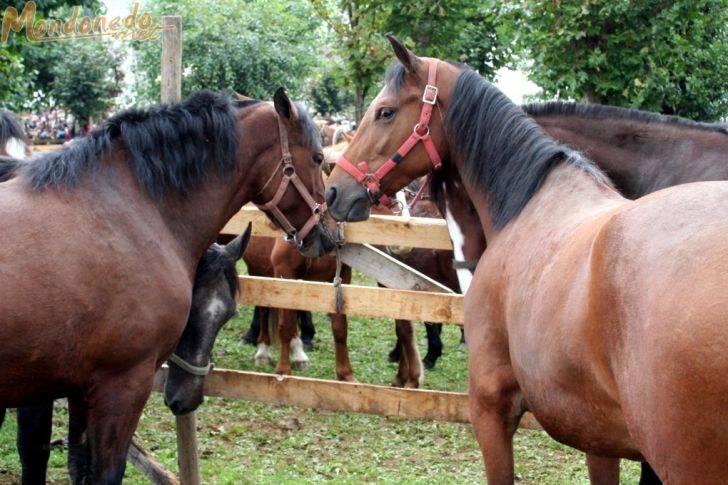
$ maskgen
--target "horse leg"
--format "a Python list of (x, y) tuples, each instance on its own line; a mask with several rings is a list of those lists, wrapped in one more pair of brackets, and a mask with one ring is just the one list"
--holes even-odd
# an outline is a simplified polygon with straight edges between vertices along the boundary
[(88, 474), (89, 453), (88, 444), (86, 437), (86, 410), (84, 402), (81, 398), (69, 398), (69, 424), (68, 447), (68, 466), (71, 482), (75, 485), (80, 485), (84, 483)]
[(336, 375), (337, 379), (341, 381), (356, 382), (349, 357), (347, 341), (348, 337), (348, 322), (345, 314), (331, 313), (329, 315), (331, 322), (333, 336), (335, 345)]
[(619, 485), (619, 459), (615, 458), (602, 457), (590, 454), (586, 454), (586, 461), (591, 485)]
[[(400, 352), (401, 346), (400, 342), (398, 337), (393, 349), (392, 349), (388, 355), (388, 361), (393, 363), (396, 362), (400, 362), (401, 360)], [(395, 323), (395, 333), (397, 326), (395, 321)]]
[(261, 326), (260, 322), (261, 320), (261, 311), (264, 310), (260, 307), (254, 307), (253, 317), (251, 322), (250, 327), (242, 339), (244, 344), (256, 345), (259, 339), (260, 332)]
[(437, 361), (441, 355), (443, 346), (441, 338), (442, 324), (429, 323), (425, 323), (428, 344), (427, 353), (423, 361), (426, 369), (433, 369)]
[(263, 307), (255, 307), (259, 312), (259, 329), (257, 349), (254, 359), (255, 359), (255, 366), (268, 366), (272, 364), (272, 359), (270, 333), (269, 320), (271, 312), (269, 308)]
[[(280, 341), (280, 355), (278, 363), (276, 367), (276, 373), (281, 374), (291, 374), (292, 366), (298, 369), (304, 369), (308, 364), (308, 359), (303, 352), (302, 345), (299, 338), (296, 335), (296, 310), (278, 309), (278, 329)], [(291, 347), (295, 336), (297, 341), (294, 345), (296, 351), (295, 360), (291, 360)]]
[(1, 428), (4, 421), (6, 410), (5, 408), (0, 408), (0, 428)]
[(130, 443), (145, 404), (152, 390), (154, 365), (142, 368), (116, 376), (106, 376), (104, 380), (99, 380), (97, 385), (86, 399), (87, 407), (87, 426), (86, 431), (90, 460), (88, 464), (89, 472), (87, 482), (106, 485), (121, 484), (126, 466), (126, 457)]
[[(470, 348), (468, 356), (469, 366), (469, 397), (470, 417), (475, 435), (481, 449), (486, 469), (487, 482), (491, 485), (513, 484), (514, 480), (513, 437), (521, 417), (526, 410), (525, 402), (511, 365), (507, 335), (496, 325), (487, 325), (480, 319), (482, 314), (469, 311), (465, 313), (466, 337)], [(472, 301), (466, 301), (465, 310), (473, 310), (469, 306)]]
[(650, 465), (646, 462), (641, 462), (641, 475), (639, 485), (660, 485), (663, 483), (660, 479), (656, 474)]
[(51, 400), (43, 403), (31, 406), (25, 406), (17, 408), (17, 421), (18, 425), (17, 438), (17, 446), (22, 466), (22, 485), (45, 484), (47, 466), (50, 454), (50, 443), (52, 424), (53, 401)]
[(313, 351), (313, 343), (316, 331), (313, 322), (311, 311), (298, 311), (297, 313), (300, 331), (300, 336), (303, 343), (304, 351)]
[(393, 381), (393, 385), (397, 387), (414, 388), (419, 388), (424, 381), (424, 375), (419, 353), (417, 346), (413, 323), (408, 320), (396, 319), (396, 329), (398, 340), (400, 344), (400, 354), (401, 358), (398, 372)]

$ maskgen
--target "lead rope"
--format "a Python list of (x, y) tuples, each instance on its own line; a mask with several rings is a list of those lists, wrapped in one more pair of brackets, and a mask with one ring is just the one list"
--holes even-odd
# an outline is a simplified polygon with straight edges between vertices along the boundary
[(335, 276), (332, 283), (333, 284), (335, 301), (335, 311), (338, 315), (342, 313), (344, 304), (344, 299), (341, 274), (342, 264), (340, 254), (340, 249), (344, 243), (344, 222), (337, 222), (337, 232), (335, 249), (336, 253), (336, 269)]

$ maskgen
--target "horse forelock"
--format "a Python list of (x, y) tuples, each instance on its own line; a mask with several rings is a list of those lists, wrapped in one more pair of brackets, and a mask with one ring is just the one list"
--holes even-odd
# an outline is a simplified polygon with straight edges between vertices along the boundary
[(0, 112), (0, 151), (6, 149), (8, 144), (15, 140), (24, 146), (28, 144), (28, 141), (20, 122), (14, 113), (8, 110), (1, 109)]
[(237, 120), (233, 104), (227, 96), (209, 91), (199, 91), (180, 103), (156, 105), (147, 109), (129, 109), (112, 116), (86, 138), (74, 142), (60, 151), (44, 154), (26, 165), (23, 174), (33, 189), (38, 190), (48, 187), (73, 186), (109, 152), (113, 142), (119, 142), (127, 154), (130, 166), (139, 185), (154, 199), (159, 200), (170, 190), (183, 194), (207, 180), (214, 165), (219, 175), (223, 176), (235, 169), (237, 162), (238, 143), (235, 126)]
[(665, 124), (694, 129), (712, 131), (728, 135), (728, 124), (700, 122), (674, 115), (668, 115), (629, 108), (598, 104), (557, 101), (548, 101), (550, 102), (524, 104), (520, 107), (528, 114), (535, 117), (546, 116), (583, 117), (587, 118), (635, 121), (651, 124)]
[(474, 71), (466, 68), (458, 76), (445, 115), (444, 128), (453, 153), (463, 162), (464, 176), (487, 195), (495, 228), (501, 228), (519, 213), (539, 189), (550, 172), (561, 163), (570, 163), (593, 174), (598, 181), (605, 180), (592, 162), (580, 156), (575, 156), (572, 150), (556, 142), (544, 133), (538, 125), (493, 85)]
[(226, 254), (222, 247), (210, 247), (204, 253), (198, 264), (195, 276), (194, 289), (200, 289), (205, 288), (222, 276), (228, 286), (231, 295), (234, 297), (239, 290), (239, 281), (234, 259), (230, 256)]

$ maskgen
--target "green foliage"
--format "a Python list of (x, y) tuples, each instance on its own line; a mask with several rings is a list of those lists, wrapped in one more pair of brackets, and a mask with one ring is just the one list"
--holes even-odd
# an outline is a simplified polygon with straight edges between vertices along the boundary
[[(182, 90), (183, 96), (200, 89), (231, 89), (254, 98), (269, 99), (277, 87), (284, 86), (293, 98), (301, 97), (303, 82), (317, 64), (318, 44), (316, 34), (319, 22), (312, 17), (308, 4), (301, 1), (293, 2), (278, 0), (240, 2), (235, 0), (164, 0), (156, 2), (149, 1), (140, 9), (152, 12), (155, 18), (165, 15), (181, 15), (183, 28), (183, 69)], [(138, 101), (157, 102), (159, 98), (161, 40), (133, 43), (135, 51), (134, 70), (136, 78), (135, 88)]]
[(0, 46), (0, 108), (5, 108), (17, 111), (22, 107), (23, 101), (27, 95), (30, 85), (26, 78), (24, 65), (21, 56), (6, 47)]
[(108, 42), (98, 39), (84, 39), (80, 40), (57, 42), (54, 47), (57, 63), (51, 67), (52, 78), (52, 94), (58, 105), (72, 113), (77, 121), (82, 125), (92, 117), (99, 118), (114, 107), (114, 99), (121, 91), (120, 87), (123, 77), (121, 70), (122, 58), (119, 51)]
[(314, 110), (322, 114), (326, 112), (333, 113), (339, 113), (344, 111), (353, 105), (353, 97), (347, 94), (347, 92), (341, 89), (332, 73), (327, 72), (321, 79), (317, 80), (311, 89), (310, 94), (313, 104)]
[(409, 44), (417, 54), (466, 62), (486, 76), (491, 76), (499, 68), (509, 62), (511, 53), (507, 45), (502, 44), (496, 27), (499, 23), (501, 9), (500, 2), (493, 0), (414, 0), (407, 3), (389, 0), (310, 0), (317, 14), (326, 22), (335, 38), (334, 51), (343, 67), (343, 84), (354, 91), (357, 121), (363, 114), (363, 107), (373, 94), (371, 88), (379, 84), (387, 62), (394, 57), (383, 33), (391, 32)]
[(581, 99), (678, 115), (701, 120), (715, 120), (728, 114), (728, 98), (725, 87), (728, 83), (728, 7), (726, 0), (635, 1), (623, 0), (510, 0), (509, 5), (513, 21), (510, 25), (517, 45), (533, 62), (530, 72), (531, 79), (543, 88), (543, 96)]
[(501, 24), (502, 2), (495, 0), (415, 0), (401, 4), (397, 2), (381, 2), (391, 5), (391, 12), (385, 26), (388, 31), (393, 33), (401, 39), (409, 39), (412, 47), (417, 54), (462, 62), (466, 63), (486, 77), (492, 77), (499, 68), (510, 63), (511, 53), (510, 44), (501, 41), (498, 31)]

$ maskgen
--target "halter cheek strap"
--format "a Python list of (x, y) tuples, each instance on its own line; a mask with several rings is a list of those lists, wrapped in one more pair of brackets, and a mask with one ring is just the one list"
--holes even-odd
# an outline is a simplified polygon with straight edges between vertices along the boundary
[[(278, 165), (282, 167), (282, 178), (277, 190), (272, 199), (265, 203), (256, 205), (273, 219), (286, 233), (286, 240), (295, 243), (299, 248), (311, 230), (321, 221), (321, 217), (326, 209), (325, 204), (320, 204), (315, 201), (303, 183), (297, 175), (289, 147), (287, 131), (280, 118), (278, 118), (278, 125), (282, 154), (282, 158)], [(297, 230), (280, 209), (278, 205), (282, 199), (289, 185), (293, 185), (300, 195), (304, 202), (311, 209), (311, 215), (301, 229)], [(259, 193), (262, 194), (274, 178), (278, 172), (277, 166)]]
[(360, 184), (366, 188), (373, 202), (377, 204), (381, 203), (388, 206), (392, 205), (392, 199), (381, 191), (381, 180), (399, 164), (404, 158), (418, 143), (422, 142), (433, 166), (433, 172), (440, 169), (442, 164), (441, 158), (430, 136), (429, 123), (431, 119), (433, 108), (437, 102), (438, 90), (436, 86), (437, 60), (430, 59), (428, 69), (428, 79), (422, 98), (423, 103), (418, 123), (413, 127), (413, 132), (394, 154), (380, 167), (373, 174), (365, 161), (360, 162), (355, 166), (343, 156), (339, 157), (336, 163), (356, 180)]

